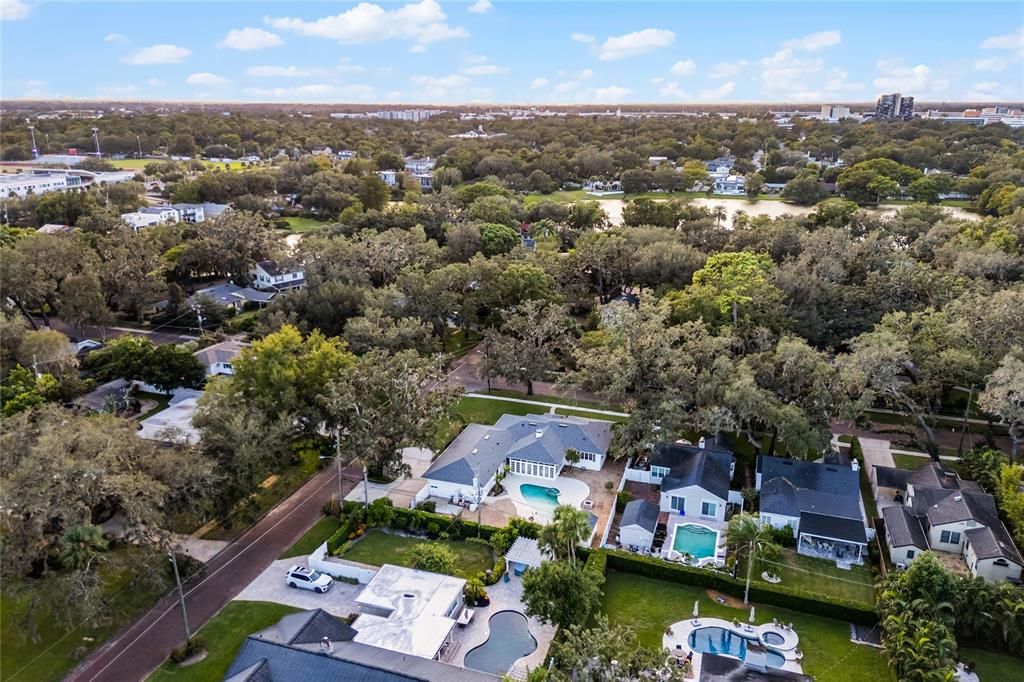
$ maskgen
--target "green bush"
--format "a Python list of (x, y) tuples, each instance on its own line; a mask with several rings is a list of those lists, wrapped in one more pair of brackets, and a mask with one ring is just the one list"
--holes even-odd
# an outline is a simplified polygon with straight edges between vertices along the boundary
[(503, 557), (499, 557), (495, 562), (493, 568), (488, 572), (481, 573), (481, 579), (484, 585), (488, 586), (496, 584), (507, 570), (506, 563), (506, 559)]
[(624, 490), (617, 493), (615, 506), (617, 512), (622, 512), (626, 506), (632, 499), (632, 494), (628, 491)]
[(608, 560), (606, 552), (602, 550), (596, 550), (589, 552), (583, 569), (585, 573), (597, 576), (604, 576), (605, 574)]
[(772, 536), (775, 543), (785, 547), (796, 547), (796, 540), (791, 527), (787, 525), (781, 528), (772, 527)]
[[(873, 625), (879, 620), (876, 609), (859, 602), (821, 595), (784, 585), (752, 583), (749, 595), (751, 600), (829, 618), (845, 620), (864, 625)], [(623, 572), (673, 582), (714, 589), (736, 597), (743, 597), (745, 582), (726, 574), (667, 562), (658, 558), (642, 556), (620, 551), (607, 551), (607, 568)]]
[(436, 501), (429, 500), (418, 503), (415, 509), (432, 513), (436, 512)]
[(381, 497), (370, 504), (367, 511), (367, 524), (372, 527), (387, 527), (391, 525), (395, 517), (395, 513), (392, 501), (386, 497)]

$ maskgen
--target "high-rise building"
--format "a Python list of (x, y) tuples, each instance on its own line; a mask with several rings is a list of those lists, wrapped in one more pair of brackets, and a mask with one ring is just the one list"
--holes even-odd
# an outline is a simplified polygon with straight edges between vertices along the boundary
[(844, 118), (850, 117), (851, 111), (849, 107), (832, 105), (823, 105), (821, 108), (821, 112), (820, 116), (821, 120), (830, 121), (835, 121)]
[(914, 97), (905, 97), (898, 93), (884, 94), (878, 98), (875, 113), (875, 120), (909, 120), (913, 117), (914, 101)]

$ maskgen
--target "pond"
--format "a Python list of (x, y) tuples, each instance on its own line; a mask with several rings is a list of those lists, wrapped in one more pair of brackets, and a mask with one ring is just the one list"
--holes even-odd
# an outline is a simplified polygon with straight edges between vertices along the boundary
[(537, 640), (529, 633), (527, 617), (516, 611), (506, 610), (494, 614), (489, 621), (489, 635), (487, 641), (466, 654), (463, 665), (467, 668), (497, 675), (505, 674), (516, 660), (533, 652), (537, 647)]

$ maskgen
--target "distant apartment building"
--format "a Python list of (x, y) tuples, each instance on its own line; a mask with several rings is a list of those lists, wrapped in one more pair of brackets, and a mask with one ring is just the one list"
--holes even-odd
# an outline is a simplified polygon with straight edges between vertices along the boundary
[(905, 97), (898, 93), (891, 94), (885, 94), (879, 97), (876, 104), (875, 116), (875, 120), (909, 120), (913, 117), (914, 105), (914, 97)]
[(1001, 123), (1012, 128), (1024, 127), (1024, 113), (1021, 109), (1004, 106), (994, 106), (981, 109), (967, 109), (960, 112), (951, 112), (935, 110), (930, 110), (924, 114), (923, 118), (957, 124), (981, 126), (997, 123)]
[(820, 119), (824, 121), (837, 121), (841, 119), (851, 117), (851, 111), (849, 107), (832, 105), (823, 105), (821, 108)]
[(21, 173), (0, 176), (0, 196), (5, 198), (16, 197), (24, 197), (30, 194), (37, 195), (55, 191), (63, 191), (80, 188), (83, 184), (81, 176), (67, 173), (55, 172), (44, 172), (40, 173)]

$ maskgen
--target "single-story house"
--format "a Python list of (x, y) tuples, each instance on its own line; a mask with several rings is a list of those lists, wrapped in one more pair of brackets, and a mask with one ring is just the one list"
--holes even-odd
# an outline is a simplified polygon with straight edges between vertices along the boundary
[(334, 682), (340, 680), (351, 680), (361, 682), (418, 682), (424, 680), (444, 680), (448, 682), (493, 682), (497, 679), (492, 675), (359, 643), (355, 629), (320, 609), (286, 615), (274, 625), (248, 636), (227, 671), (223, 682)]
[(115, 403), (124, 399), (132, 388), (133, 382), (123, 379), (116, 379), (96, 387), (93, 391), (74, 399), (74, 405), (89, 412), (105, 412), (112, 408)]
[(598, 470), (603, 466), (611, 440), (611, 421), (548, 414), (519, 416), (505, 414), (492, 426), (469, 424), (422, 475), (427, 482), (430, 496), (452, 499), (457, 498), (474, 501), (482, 499), (495, 484), (497, 472), (507, 465), (510, 473), (551, 481), (556, 479), (567, 462), (565, 457), (568, 450), (575, 450), (581, 456), (575, 467)]
[(790, 527), (797, 541), (797, 553), (834, 560), (838, 563), (860, 564), (867, 553), (867, 544), (875, 532), (868, 525), (860, 493), (860, 473), (856, 460), (847, 466), (806, 461), (763, 455), (757, 459), (756, 486), (760, 493), (760, 520), (776, 528)]
[(935, 462), (930, 462), (914, 470), (874, 466), (874, 476), (877, 487), (894, 489), (896, 505), (882, 509), (891, 562), (905, 567), (922, 552), (929, 550), (961, 555), (972, 575), (992, 581), (1005, 580), (1020, 581), (1024, 564), (1024, 560), (1009, 533), (999, 518), (995, 498), (983, 490), (976, 482), (963, 480), (954, 472)]
[(451, 644), (456, 623), (465, 618), (463, 593), (467, 580), (425, 571), (384, 564), (355, 599), (361, 613), (352, 624), (356, 631), (354, 641), (400, 653), (439, 661), (447, 646)]
[(709, 448), (703, 437), (698, 445), (676, 444), (656, 444), (650, 459), (650, 483), (660, 486), (660, 510), (684, 516), (690, 516), (724, 521), (727, 504), (732, 503), (742, 503), (742, 497), (738, 491), (730, 491), (730, 483), (735, 471), (735, 457), (732, 452), (712, 444)]
[(125, 213), (120, 215), (120, 219), (136, 230), (153, 225), (178, 222), (180, 218), (180, 214), (174, 207), (168, 206), (155, 206), (141, 208), (134, 212)]
[(241, 287), (229, 282), (224, 284), (213, 286), (196, 291), (187, 301), (191, 304), (202, 298), (207, 298), (225, 307), (232, 307), (239, 311), (243, 309), (246, 303), (256, 303), (262, 307), (272, 300), (276, 292), (269, 292), (261, 291), (248, 287)]
[(273, 260), (264, 260), (256, 263), (250, 271), (254, 287), (261, 290), (280, 291), (303, 288), (306, 283), (304, 271), (301, 267), (285, 267)]
[(660, 512), (659, 507), (653, 503), (643, 499), (637, 499), (627, 503), (619, 523), (619, 544), (625, 547), (634, 548), (643, 551), (649, 551), (652, 546)]
[(233, 340), (229, 340), (209, 346), (194, 353), (193, 354), (204, 368), (207, 376), (228, 375), (233, 375), (232, 361), (246, 348), (251, 344)]

